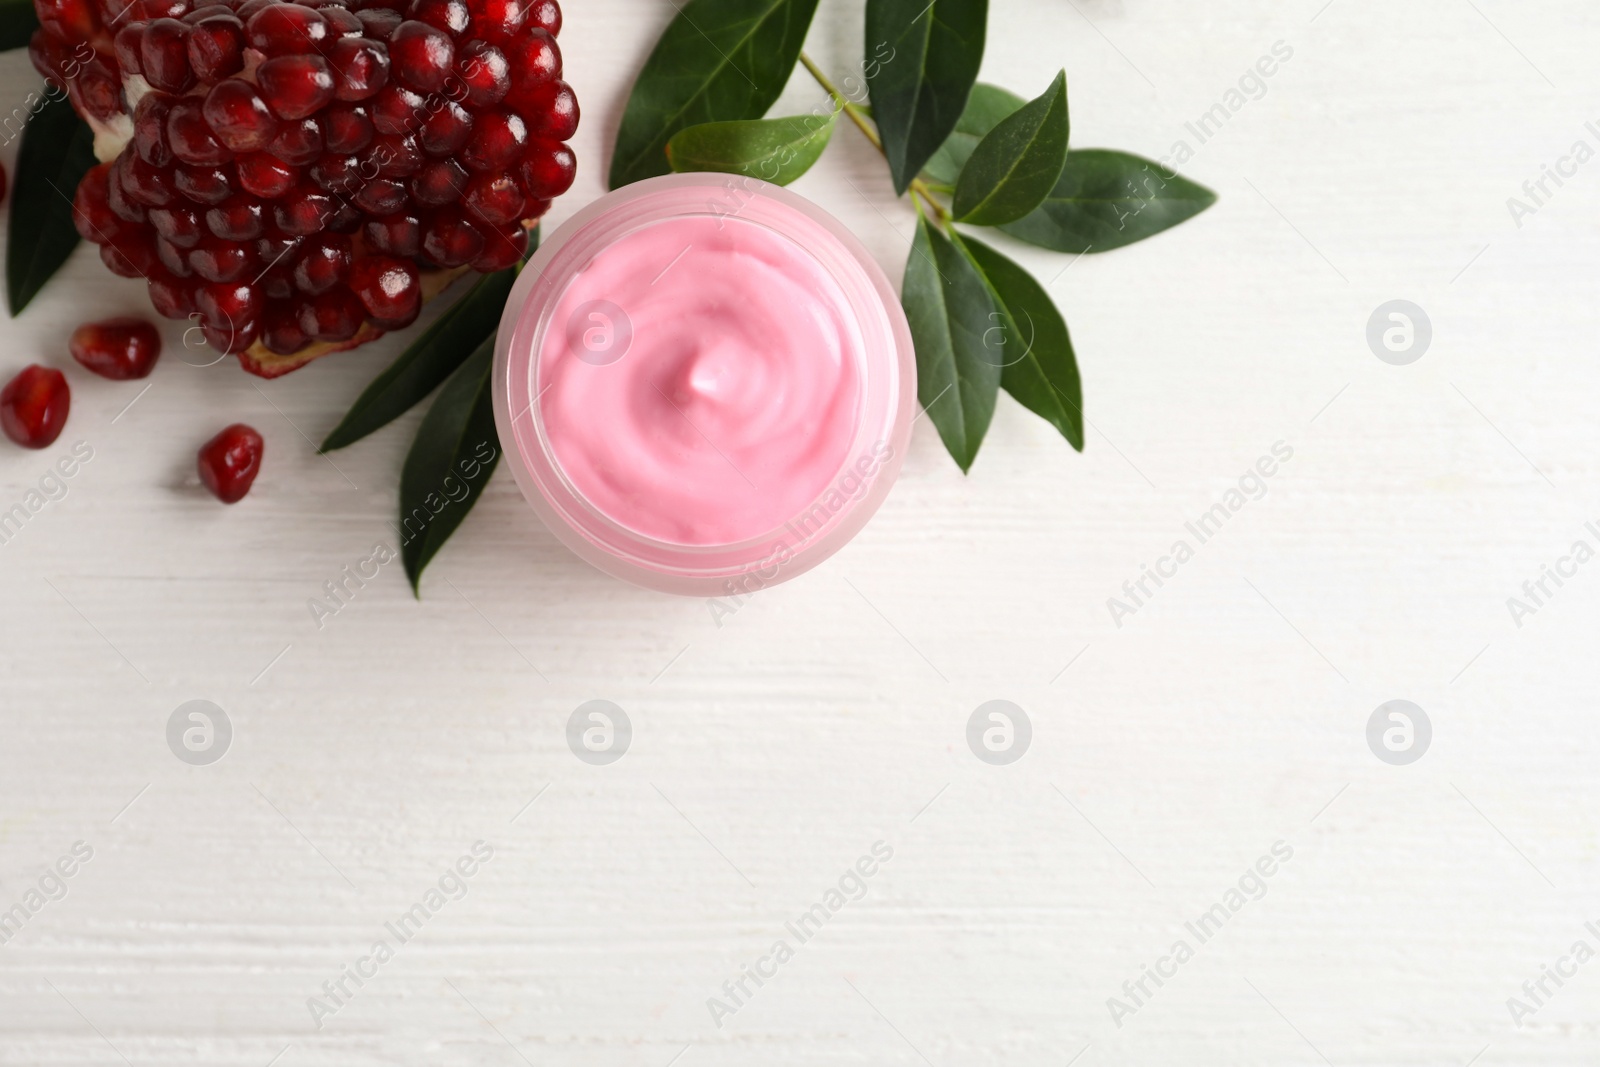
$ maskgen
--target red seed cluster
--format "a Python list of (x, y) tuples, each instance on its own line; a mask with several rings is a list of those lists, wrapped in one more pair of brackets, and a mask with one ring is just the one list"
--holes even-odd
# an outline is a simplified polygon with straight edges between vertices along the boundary
[[(574, 178), (574, 156), (566, 144), (579, 122), (576, 100), (561, 74), (556, 0), (325, 0), (35, 0), (42, 21), (29, 50), (38, 69), (67, 86), (79, 110), (105, 122), (128, 113), (133, 139), (114, 161), (94, 168), (76, 191), (75, 221), (112, 271), (146, 279), (156, 310), (174, 319), (196, 316), (211, 345), (235, 353), (259, 340), (274, 353), (293, 354), (312, 342), (349, 342), (364, 326), (395, 330), (415, 320), (421, 304), (421, 271), (467, 267), (486, 273), (515, 264), (526, 246), (525, 222), (539, 217)], [(110, 88), (95, 81), (109, 71)]]

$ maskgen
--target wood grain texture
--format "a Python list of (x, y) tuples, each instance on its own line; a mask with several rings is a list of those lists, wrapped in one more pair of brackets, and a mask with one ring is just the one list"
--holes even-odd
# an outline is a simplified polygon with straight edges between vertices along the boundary
[[(961, 477), (922, 421), (903, 477), (874, 523), (835, 560), (716, 621), (705, 603), (637, 591), (587, 569), (543, 530), (503, 471), (412, 598), (396, 561), (319, 630), (306, 602), (384, 536), (417, 412), (330, 459), (312, 449), (404, 337), (262, 384), (229, 365), (187, 367), (177, 325), (147, 391), (74, 372), (63, 342), (85, 312), (144, 311), (142, 287), (108, 275), (87, 249), (4, 334), (2, 363), (68, 366), (75, 406), (62, 442), (40, 454), (0, 448), (0, 508), (22, 497), (72, 441), (89, 441), (95, 457), (0, 553), (0, 913), (80, 839), (95, 855), (0, 951), (0, 1064), (330, 1065), (1115, 1064), (1591, 1064), (1600, 1034), (1600, 962), (1587, 963), (1518, 1028), (1505, 1003), (1600, 921), (1596, 682), (1600, 564), (1586, 565), (1519, 628), (1504, 603), (1600, 519), (1594, 412), (1600, 161), (1585, 164), (1518, 228), (1505, 201), (1594, 131), (1600, 14), (1582, 1), (1324, 0), (999, 0), (982, 77), (1031, 97), (1067, 68), (1076, 143), (1164, 156), (1180, 138), (1197, 149), (1182, 171), (1221, 194), (1214, 209), (1154, 241), (1079, 262), (996, 240), (1049, 284), (1073, 331), (1090, 425), (1082, 457), (1006, 397), (970, 476)], [(578, 186), (552, 209), (553, 225), (599, 194), (625, 89), (673, 7), (639, 0), (596, 0), (569, 8), (561, 46), (584, 108)], [(898, 277), (915, 219), (862, 139), (844, 128), (797, 189), (839, 215)], [(1105, 606), (1280, 439), (1295, 456), (1120, 629)], [(319, 1030), (306, 1006), (481, 838), (495, 856)], [(894, 857), (720, 1029), (706, 1007), (880, 839)], [(1120, 1028), (1106, 1006), (1280, 839), (1294, 856)], [(266, 466), (246, 502), (218, 508), (192, 473), (197, 445), (235, 419), (266, 434)], [(593, 768), (568, 751), (564, 726), (576, 705), (599, 697), (628, 710), (635, 737), (620, 762)], [(226, 708), (236, 735), (222, 762), (187, 767), (166, 748), (167, 716), (195, 697)], [(966, 749), (967, 716), (996, 697), (1027, 708), (1035, 737), (1020, 763), (991, 768)], [(1435, 738), (1420, 763), (1391, 768), (1366, 749), (1367, 716), (1394, 697), (1426, 708)], [(1373, 309), (1401, 297), (1427, 309), (1435, 339), (1413, 366), (1380, 363), (1363, 339)], [(848, 77), (860, 51), (860, 4), (825, 0), (807, 47), (835, 77)], [(1294, 55), (1202, 146), (1188, 129), (1281, 39)], [(22, 100), (35, 77), (19, 52), (0, 66), (0, 100)], [(773, 114), (802, 112), (823, 97), (800, 75)]]

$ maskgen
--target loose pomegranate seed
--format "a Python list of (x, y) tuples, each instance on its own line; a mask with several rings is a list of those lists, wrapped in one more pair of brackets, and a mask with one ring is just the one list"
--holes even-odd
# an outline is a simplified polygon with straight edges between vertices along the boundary
[(241, 79), (230, 78), (214, 86), (207, 95), (203, 108), (204, 118), (217, 138), (232, 152), (255, 152), (271, 143), (278, 130), (278, 123), (271, 110), (253, 85)]
[(299, 324), (304, 332), (319, 341), (342, 342), (354, 337), (359, 330), (365, 315), (365, 307), (347, 287), (339, 286), (309, 299), (300, 309)]
[(231, 241), (245, 241), (259, 236), (264, 232), (262, 204), (245, 194), (237, 194), (221, 204), (207, 210), (205, 217), (207, 228), (216, 237)]
[(479, 171), (502, 171), (510, 167), (522, 153), (527, 142), (528, 130), (521, 116), (512, 112), (494, 111), (483, 115), (475, 120), (472, 136), (461, 152), (461, 159), (469, 169)]
[(150, 210), (150, 223), (161, 236), (175, 246), (182, 249), (193, 248), (206, 233), (198, 212), (191, 208), (183, 206), (164, 207)]
[(531, 139), (518, 173), (524, 189), (529, 196), (548, 200), (566, 191), (575, 179), (576, 157), (566, 144), (540, 137)]
[(210, 205), (221, 202), (234, 193), (233, 167), (179, 166), (174, 168), (174, 186), (187, 198), (199, 204)]
[(577, 100), (570, 87), (565, 81), (558, 79), (538, 86), (516, 105), (522, 113), (530, 117), (532, 134), (560, 141), (569, 140), (576, 131), (580, 118)]
[(267, 150), (269, 154), (291, 165), (304, 166), (315, 162), (321, 155), (325, 148), (322, 128), (317, 118), (307, 117), (297, 121), (282, 123), (278, 134)]
[(172, 98), (158, 91), (151, 91), (142, 98), (136, 108), (133, 116), (135, 149), (141, 159), (154, 166), (165, 167), (172, 162), (172, 153), (166, 138), (166, 121)]
[(363, 234), (368, 245), (380, 252), (392, 256), (414, 258), (421, 247), (422, 228), (418, 217), (414, 214), (403, 212), (369, 220), (364, 226)]
[(69, 339), (69, 351), (76, 361), (90, 371), (108, 379), (127, 380), (142, 378), (150, 373), (160, 352), (161, 344), (160, 334), (153, 325), (141, 319), (129, 317), (119, 317), (78, 326)]
[(455, 267), (467, 264), (483, 250), (484, 236), (465, 219), (459, 209), (452, 205), (438, 209), (424, 232), (423, 253), (440, 267)]
[[(511, 85), (510, 66), (506, 55), (498, 48), (486, 41), (474, 40), (462, 48), (457, 59), (457, 74), (465, 88), (465, 102), (475, 108), (487, 108), (499, 103), (506, 97)], [(507, 0), (513, 4), (517, 0)]]
[(190, 28), (176, 19), (164, 18), (149, 22), (144, 27), (140, 47), (140, 63), (143, 76), (154, 88), (173, 93), (183, 93), (195, 83), (195, 75), (188, 60), (187, 43)]
[(422, 22), (447, 34), (453, 38), (460, 37), (467, 29), (471, 21), (471, 13), (464, 0), (413, 0), (407, 12), (407, 18)]
[(183, 319), (195, 311), (193, 283), (172, 275), (168, 272), (153, 272), (148, 279), (148, 289), (152, 303), (159, 314), (170, 319)]
[(439, 157), (453, 156), (466, 144), (473, 131), (473, 118), (466, 109), (455, 103), (446, 101), (442, 106), (427, 117), (421, 127), (419, 139), (423, 149), (429, 155)]
[(289, 355), (299, 351), (309, 340), (308, 336), (298, 323), (299, 311), (294, 304), (286, 300), (276, 300), (268, 305), (262, 319), (261, 341), (270, 351), (282, 355)]
[(200, 448), (197, 458), (197, 467), (200, 478), (210, 492), (225, 504), (236, 503), (247, 494), (260, 470), (264, 449), (264, 439), (254, 428), (242, 423), (236, 423), (226, 427)]
[(172, 104), (167, 117), (167, 140), (174, 155), (185, 163), (201, 166), (214, 165), (230, 162), (233, 155), (215, 136), (206, 120), (200, 100), (192, 97), (179, 100)]
[(329, 56), (336, 78), (336, 96), (339, 100), (353, 102), (367, 99), (383, 88), (388, 82), (391, 62), (389, 52), (377, 41), (357, 36), (344, 38), (334, 44)]
[(47, 447), (57, 439), (66, 422), (70, 406), (70, 391), (65, 377), (60, 370), (32, 364), (23, 369), (0, 390), (0, 426), (11, 440), (24, 447), (36, 449)]
[(412, 195), (421, 203), (432, 207), (457, 202), (465, 189), (469, 176), (465, 168), (453, 159), (442, 159), (425, 164), (410, 184)]
[(374, 323), (384, 329), (400, 329), (414, 321), (420, 311), (421, 301), (420, 279), (415, 265), (409, 261), (387, 256), (366, 256), (356, 261), (350, 270), (349, 285)]
[(342, 234), (326, 233), (308, 240), (294, 268), (294, 282), (301, 291), (313, 295), (325, 292), (344, 280), (350, 270), (352, 255), (352, 242)]
[(339, 154), (355, 154), (370, 144), (375, 134), (375, 129), (364, 108), (341, 104), (329, 108), (321, 118), (326, 140), (326, 150)]
[(187, 45), (188, 61), (198, 80), (203, 84), (214, 84), (242, 70), (244, 66), (245, 33), (243, 24), (238, 17), (222, 8), (217, 8), (218, 13), (208, 15), (195, 23), (189, 34)]
[(246, 24), (246, 37), (250, 46), (270, 56), (322, 52), (329, 42), (330, 28), (325, 18), (317, 11), (311, 8), (289, 3), (273, 3), (262, 8), (248, 17)]
[(274, 199), (284, 194), (295, 185), (298, 175), (296, 168), (266, 153), (259, 153), (240, 158), (235, 166), (239, 187), (249, 194), (265, 200)]
[(492, 226), (502, 226), (521, 217), (526, 201), (523, 191), (514, 179), (502, 174), (479, 174), (470, 181), (462, 200), (462, 205), (469, 214)]
[(327, 60), (318, 55), (286, 55), (264, 61), (256, 70), (259, 88), (268, 105), (279, 118), (289, 120), (303, 119), (323, 109), (334, 98), (335, 80), (333, 69)]
[(189, 252), (189, 262), (194, 272), (207, 281), (215, 283), (234, 282), (247, 275), (256, 264), (252, 250), (240, 244), (214, 237), (207, 237), (202, 239), (194, 249)]

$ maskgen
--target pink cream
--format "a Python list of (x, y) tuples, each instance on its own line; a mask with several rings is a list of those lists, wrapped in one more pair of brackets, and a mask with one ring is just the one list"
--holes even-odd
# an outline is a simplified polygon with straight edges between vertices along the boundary
[(551, 531), (576, 554), (608, 573), (651, 588), (694, 596), (741, 596), (796, 576), (826, 559), (859, 531), (887, 496), (905, 454), (915, 410), (915, 359), (905, 318), (892, 285), (850, 231), (816, 205), (785, 189), (744, 177), (678, 173), (635, 183), (592, 202), (545, 239), (513, 284), (496, 338), (493, 389), (495, 422), (505, 459), (525, 498)]
[(551, 319), (570, 328), (549, 330), (538, 359), (542, 417), (555, 457), (576, 490), (612, 520), (649, 537), (687, 545), (730, 544), (777, 529), (823, 492), (846, 461), (857, 430), (865, 342), (842, 288), (802, 246), (758, 224), (734, 217), (669, 218), (635, 230), (600, 251), (568, 282)]

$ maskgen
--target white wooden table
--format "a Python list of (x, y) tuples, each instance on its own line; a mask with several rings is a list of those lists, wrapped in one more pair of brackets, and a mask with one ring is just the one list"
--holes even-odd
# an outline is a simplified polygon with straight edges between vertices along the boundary
[[(1596, 676), (1600, 563), (1582, 566), (1518, 625), (1506, 602), (1600, 523), (1596, 447), (1600, 161), (1583, 165), (1517, 226), (1506, 202), (1581, 141), (1598, 150), (1600, 13), (1581, 0), (1291, 0), (996, 0), (984, 77), (1030, 96), (1068, 69), (1075, 142), (1166, 155), (1180, 138), (1196, 150), (1182, 171), (1221, 193), (1215, 209), (1153, 242), (1082, 262), (1016, 248), (1058, 299), (1075, 334), (1092, 428), (1082, 457), (1006, 398), (971, 476), (962, 477), (922, 422), (900, 484), (865, 534), (828, 564), (717, 619), (705, 603), (638, 591), (590, 571), (541, 528), (504, 472), (427, 574), (419, 603), (393, 563), (319, 629), (307, 603), (385, 536), (416, 414), (328, 460), (312, 449), (401, 338), (263, 384), (231, 366), (186, 367), (176, 326), (148, 390), (73, 373), (73, 416), (61, 441), (41, 454), (0, 447), (0, 507), (20, 500), (77, 440), (94, 455), (0, 552), (0, 912), (27, 901), (46, 869), (81, 841), (93, 854), (0, 948), (0, 1064), (471, 1065), (1020, 1064), (1592, 1064), (1600, 1037), (1600, 962), (1532, 1000), (1522, 990), (1583, 940), (1600, 950)], [(595, 196), (627, 86), (673, 7), (647, 0), (570, 4), (561, 43), (584, 108), (578, 185), (551, 212), (555, 224)], [(846, 128), (799, 189), (846, 220), (898, 278), (914, 218), (865, 142)], [(111, 277), (89, 249), (4, 333), (4, 373), (32, 360), (66, 366), (65, 335), (89, 313), (145, 310), (142, 286)], [(1119, 628), (1106, 607), (1280, 440), (1294, 455)], [(266, 434), (266, 468), (245, 503), (222, 509), (197, 485), (194, 449), (235, 419)], [(225, 708), (234, 736), (223, 760), (194, 767), (168, 749), (168, 717), (195, 698)], [(1025, 708), (1033, 738), (1022, 760), (993, 767), (968, 750), (968, 716), (994, 698)], [(1426, 309), (1432, 346), (1410, 366), (1381, 362), (1364, 339), (1373, 310), (1398, 298)], [(634, 732), (622, 759), (591, 766), (568, 749), (568, 716), (594, 698), (625, 708)], [(1374, 708), (1400, 698), (1426, 710), (1432, 745), (1410, 766), (1381, 762), (1365, 738)], [(825, 0), (808, 49), (840, 77), (859, 59), (860, 4)], [(1294, 54), (1203, 146), (1188, 129), (1281, 40)], [(804, 944), (787, 929), (881, 841), (893, 853)], [(421, 915), (402, 944), (389, 930), (481, 839), (493, 853)], [(1228, 891), (1281, 841), (1263, 896), (1228, 910)], [(755, 965), (774, 975), (715, 1018), (708, 1002)], [(0, 70), (0, 98), (21, 101), (35, 77), (19, 52)], [(1182, 939), (1193, 953), (1134, 1001), (1127, 992)], [(342, 979), (349, 994), (318, 1029), (307, 1001)], [(799, 75), (774, 113), (811, 108), (821, 92)], [(1202, 942), (1187, 926), (1220, 903), (1227, 921)], [(361, 963), (386, 938), (394, 958)]]

